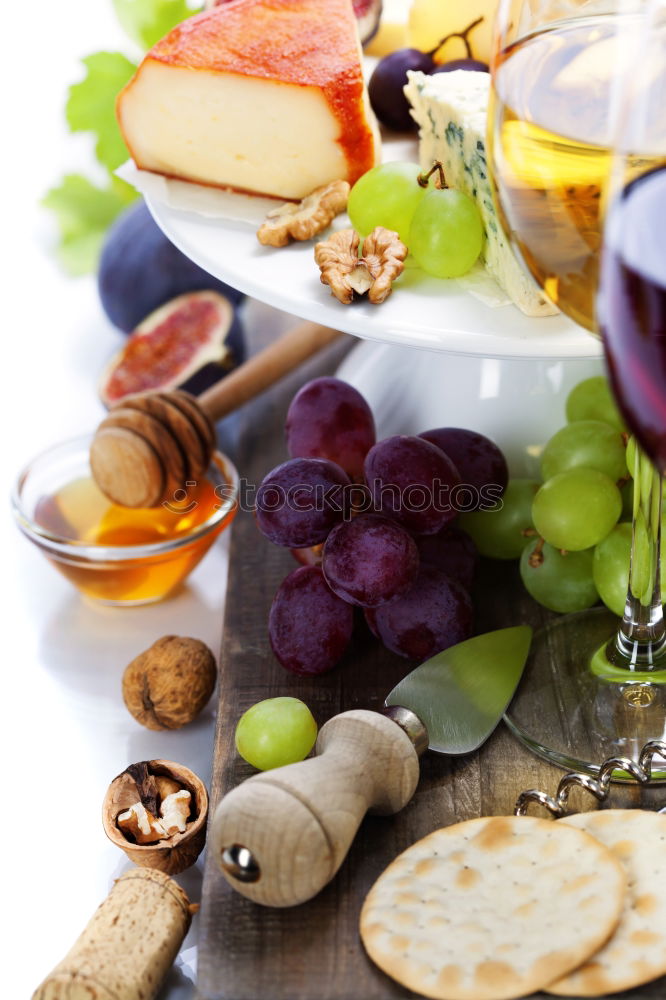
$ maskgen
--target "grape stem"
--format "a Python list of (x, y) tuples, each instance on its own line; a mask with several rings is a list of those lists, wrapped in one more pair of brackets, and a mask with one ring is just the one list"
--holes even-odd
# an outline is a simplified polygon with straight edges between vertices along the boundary
[(443, 165), (440, 161), (435, 161), (430, 169), (426, 172), (422, 172), (418, 174), (417, 179), (418, 184), (423, 188), (427, 188), (429, 180), (433, 173), (438, 172), (438, 178), (436, 179), (435, 186), (437, 186), (442, 190), (447, 189), (448, 185), (446, 181)]
[(463, 31), (451, 33), (441, 39), (436, 47), (426, 53), (428, 56), (433, 57), (446, 42), (454, 38), (460, 39), (465, 46), (466, 50), (467, 58), (474, 58), (472, 48), (467, 36), (472, 30), (484, 21), (484, 16), (480, 16), (468, 25)]
[(536, 569), (542, 565), (544, 561), (543, 551), (543, 547), (545, 543), (543, 538), (540, 537), (536, 543), (532, 552), (529, 557), (528, 562), (531, 567)]

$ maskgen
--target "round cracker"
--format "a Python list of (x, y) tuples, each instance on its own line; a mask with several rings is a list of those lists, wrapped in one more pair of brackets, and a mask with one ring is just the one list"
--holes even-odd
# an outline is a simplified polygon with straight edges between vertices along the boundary
[(549, 986), (547, 991), (556, 995), (582, 997), (605, 995), (627, 990), (666, 974), (666, 815), (637, 809), (625, 810), (618, 809), (583, 813), (564, 818), (557, 822), (585, 831), (607, 846), (626, 869), (628, 884), (620, 921), (612, 937), (594, 956), (573, 972)]
[(361, 936), (368, 955), (382, 970), (409, 989), (439, 1000), (506, 1000), (535, 992), (581, 964), (606, 941), (619, 921), (627, 879), (621, 865), (608, 849), (580, 829), (532, 817), (491, 817), (472, 820), (436, 831), (406, 850), (383, 873), (368, 894), (361, 913)]

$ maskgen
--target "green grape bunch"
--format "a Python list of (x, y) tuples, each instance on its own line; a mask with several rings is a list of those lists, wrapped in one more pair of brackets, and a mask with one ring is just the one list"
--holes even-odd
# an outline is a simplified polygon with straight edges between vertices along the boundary
[(408, 248), (415, 264), (427, 273), (440, 278), (456, 278), (468, 272), (480, 256), (483, 247), (484, 229), (476, 202), (466, 193), (448, 187), (441, 163), (435, 162), (431, 170), (424, 173), (414, 163), (388, 162), (370, 169), (355, 184), (350, 192), (347, 209), (352, 226), (363, 238), (378, 225), (395, 231)]
[(631, 522), (633, 488), (630, 473), (634, 466), (635, 445), (629, 437), (604, 376), (593, 376), (573, 387), (566, 400), (567, 423), (547, 441), (541, 454), (541, 480), (510, 479), (503, 502), (494, 509), (461, 515), (459, 525), (471, 535), (482, 555), (503, 559), (519, 559), (520, 576), (527, 591), (538, 603), (554, 612), (567, 613), (585, 610), (601, 600), (614, 614), (623, 615), (627, 592), (632, 531)]

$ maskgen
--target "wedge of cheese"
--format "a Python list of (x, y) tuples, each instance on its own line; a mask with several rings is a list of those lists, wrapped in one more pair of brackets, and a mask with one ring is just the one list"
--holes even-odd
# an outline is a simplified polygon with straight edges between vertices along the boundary
[(521, 311), (530, 316), (544, 316), (558, 313), (557, 308), (550, 302), (512, 249), (509, 238), (496, 212), (485, 147), (490, 79), (489, 73), (460, 70), (430, 76), (419, 72), (409, 72), (405, 93), (412, 107), (412, 115), (419, 126), (419, 156), (422, 168), (429, 168), (436, 159), (442, 161), (448, 185), (463, 191), (476, 199), (484, 225), (486, 238), (483, 252), (486, 268)]
[(360, 43), (351, 0), (232, 0), (193, 17), (178, 25), (146, 55), (133, 79), (118, 96), (117, 111), (120, 128), (135, 163), (140, 168), (191, 181), (290, 199), (301, 199), (317, 187), (339, 178), (352, 183), (379, 160), (380, 140), (362, 76)]

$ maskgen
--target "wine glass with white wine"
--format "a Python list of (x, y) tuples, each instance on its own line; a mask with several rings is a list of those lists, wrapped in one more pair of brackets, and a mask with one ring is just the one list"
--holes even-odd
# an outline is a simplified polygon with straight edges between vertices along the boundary
[[(666, 114), (666, 0), (501, 0), (496, 19), (489, 140), (499, 210), (508, 232), (535, 279), (563, 312), (603, 340), (611, 386), (633, 438), (627, 452), (633, 479), (633, 520), (629, 580), (625, 610), (621, 621), (601, 607), (559, 618), (537, 633), (526, 674), (506, 717), (509, 727), (528, 746), (554, 763), (594, 773), (605, 757), (636, 757), (646, 741), (666, 738), (666, 636), (660, 590), (661, 471), (666, 467)], [(613, 500), (600, 490), (563, 497), (561, 514), (594, 521)], [(666, 761), (656, 758), (652, 775), (666, 781)]]

